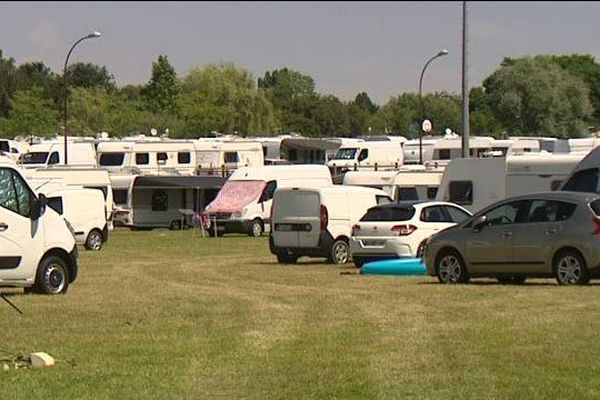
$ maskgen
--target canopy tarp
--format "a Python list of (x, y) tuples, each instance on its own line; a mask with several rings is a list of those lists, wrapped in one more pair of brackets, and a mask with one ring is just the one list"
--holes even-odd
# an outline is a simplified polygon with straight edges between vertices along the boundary
[(335, 142), (322, 139), (308, 139), (288, 138), (281, 141), (281, 148), (295, 149), (300, 150), (336, 150), (340, 147), (340, 143)]
[(205, 189), (219, 189), (224, 185), (226, 178), (215, 176), (136, 176), (133, 186), (135, 188), (182, 188)]

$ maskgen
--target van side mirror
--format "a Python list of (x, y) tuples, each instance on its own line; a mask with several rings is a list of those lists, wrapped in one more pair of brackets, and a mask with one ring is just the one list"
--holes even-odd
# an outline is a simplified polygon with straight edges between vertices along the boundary
[(486, 225), (487, 221), (487, 217), (486, 215), (482, 215), (475, 219), (472, 226), (473, 230), (478, 231), (479, 231)]
[(35, 221), (36, 220), (40, 218), (44, 213), (46, 208), (47, 203), (47, 199), (45, 195), (43, 194), (39, 194), (38, 198), (34, 198), (32, 205), (30, 209), (30, 219)]

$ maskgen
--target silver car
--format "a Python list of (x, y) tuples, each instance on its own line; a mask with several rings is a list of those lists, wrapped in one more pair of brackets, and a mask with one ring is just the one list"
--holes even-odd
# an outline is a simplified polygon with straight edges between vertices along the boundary
[(441, 283), (465, 283), (472, 277), (496, 277), (501, 283), (523, 283), (527, 277), (555, 277), (560, 285), (587, 284), (591, 278), (600, 277), (600, 195), (592, 193), (562, 192), (545, 192), (508, 198), (488, 206), (466, 221), (432, 236), (426, 244), (424, 257), (429, 276), (437, 276)]

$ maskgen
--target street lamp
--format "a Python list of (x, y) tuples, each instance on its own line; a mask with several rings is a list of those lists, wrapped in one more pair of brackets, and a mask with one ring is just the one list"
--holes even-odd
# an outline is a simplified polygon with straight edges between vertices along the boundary
[(67, 114), (68, 94), (68, 82), (67, 71), (68, 61), (71, 54), (75, 47), (82, 41), (86, 39), (96, 38), (101, 36), (101, 33), (97, 31), (94, 31), (76, 41), (73, 45), (69, 51), (65, 60), (63, 73), (64, 89), (64, 112), (63, 116), (64, 132), (64, 161), (66, 166), (68, 164), (67, 145), (68, 128), (67, 127), (67, 120), (68, 112)]
[(442, 50), (438, 52), (435, 56), (431, 57), (425, 64), (421, 72), (419, 83), (419, 164), (423, 164), (422, 153), (423, 117), (422, 102), (422, 82), (425, 70), (432, 61), (437, 58), (446, 55), (450, 52), (446, 49), (442, 49)]

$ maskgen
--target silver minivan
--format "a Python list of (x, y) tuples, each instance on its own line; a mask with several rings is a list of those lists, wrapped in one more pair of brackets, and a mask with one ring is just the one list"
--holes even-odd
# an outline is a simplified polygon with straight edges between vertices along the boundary
[(426, 244), (424, 257), (429, 275), (438, 277), (441, 283), (465, 283), (472, 277), (495, 277), (502, 283), (523, 283), (527, 277), (555, 277), (560, 285), (585, 284), (592, 278), (600, 277), (600, 194), (560, 191), (537, 193), (508, 198), (488, 206), (463, 223), (432, 236)]

